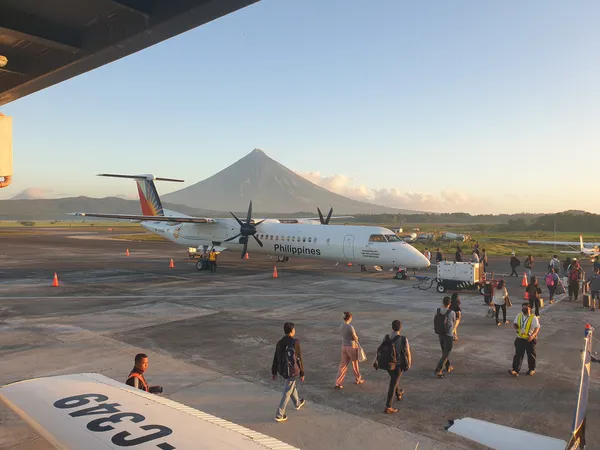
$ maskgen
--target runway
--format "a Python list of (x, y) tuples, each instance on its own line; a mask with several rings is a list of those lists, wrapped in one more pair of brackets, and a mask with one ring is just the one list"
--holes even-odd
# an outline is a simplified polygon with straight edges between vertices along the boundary
[[(305, 449), (370, 448), (385, 446), (408, 449), (484, 448), (444, 432), (445, 421), (468, 416), (567, 440), (575, 405), (584, 324), (600, 325), (596, 315), (566, 300), (542, 309), (537, 374), (533, 377), (522, 376), (516, 379), (507, 374), (513, 354), (514, 331), (510, 325), (496, 327), (493, 319), (486, 319), (481, 295), (462, 294), (463, 318), (451, 359), (456, 370), (441, 381), (432, 374), (441, 352), (433, 328), (433, 314), (443, 297), (433, 289), (422, 291), (413, 288), (414, 281), (395, 280), (389, 271), (361, 273), (358, 266), (294, 259), (284, 264), (256, 254), (243, 261), (238, 254), (222, 253), (217, 273), (199, 272), (182, 247), (160, 242), (132, 242), (69, 238), (69, 230), (0, 236), (0, 384), (38, 376), (80, 372), (98, 372), (123, 382), (138, 350), (150, 355), (149, 381), (165, 386), (165, 396)], [(280, 395), (280, 384), (270, 380), (270, 369), (275, 345), (287, 320), (295, 323), (302, 344), (307, 378), (299, 388), (308, 405), (300, 411), (289, 410), (289, 421), (281, 425), (272, 421)], [(383, 415), (388, 375), (370, 367), (376, 348), (394, 319), (400, 319), (413, 351), (414, 366), (400, 381), (406, 393), (395, 415)], [(349, 373), (343, 391), (333, 389), (340, 353), (339, 328), (343, 311), (353, 312), (354, 325), (369, 359), (361, 367), (366, 384), (355, 386)], [(33, 432), (27, 432), (13, 414), (0, 409), (0, 448), (44, 448)], [(593, 366), (588, 413), (590, 422), (598, 417), (600, 396)], [(520, 279), (508, 278), (508, 288), (516, 305), (508, 311), (510, 320), (519, 312)], [(588, 426), (587, 435), (589, 448), (600, 446), (600, 430)], [(506, 272), (508, 258), (492, 258), (491, 269)], [(50, 288), (54, 271), (59, 275), (60, 287)], [(277, 264), (279, 278), (272, 279), (273, 265)], [(174, 258), (175, 268), (169, 268), (169, 258)]]

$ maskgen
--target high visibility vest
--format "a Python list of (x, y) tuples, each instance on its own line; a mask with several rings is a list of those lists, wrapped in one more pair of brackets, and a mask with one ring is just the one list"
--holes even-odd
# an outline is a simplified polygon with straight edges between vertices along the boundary
[(529, 315), (525, 321), (522, 320), (524, 316), (522, 312), (517, 315), (517, 321), (519, 328), (517, 332), (519, 338), (528, 339), (534, 317), (534, 314)]
[(215, 252), (211, 252), (209, 256), (209, 260), (212, 261), (216, 261), (217, 257)]
[(133, 372), (129, 375), (128, 380), (132, 378), (137, 378), (140, 382), (144, 391), (148, 392), (149, 390), (149, 388), (143, 376), (140, 374), (136, 372)]

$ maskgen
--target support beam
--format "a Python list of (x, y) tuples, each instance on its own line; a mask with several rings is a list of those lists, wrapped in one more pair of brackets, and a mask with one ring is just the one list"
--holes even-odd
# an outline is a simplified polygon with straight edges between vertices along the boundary
[(109, 0), (112, 2), (129, 11), (143, 16), (144, 18), (149, 19), (151, 16), (153, 11), (154, 1), (152, 0)]
[(64, 51), (71, 53), (77, 53), (81, 51), (81, 36), (79, 30), (71, 29), (59, 24), (52, 23), (38, 17), (20, 12), (6, 7), (0, 6), (0, 33), (17, 38), (33, 42), (47, 47)]
[(18, 71), (9, 69), (10, 68), (4, 67), (0, 68), (0, 72), (5, 73), (16, 75), (24, 76), (27, 75), (23, 72)]

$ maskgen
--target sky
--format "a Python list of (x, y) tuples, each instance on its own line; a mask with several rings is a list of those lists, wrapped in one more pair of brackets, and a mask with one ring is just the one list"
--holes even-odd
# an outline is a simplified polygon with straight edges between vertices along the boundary
[[(257, 148), (317, 184), (349, 196), (386, 205), (430, 211), (483, 213), (550, 212), (579, 208), (600, 214), (600, 203), (590, 201), (594, 167), (600, 166), (600, 1), (545, 0), (486, 2), (478, 0), (435, 1), (361, 0), (265, 0), (125, 58), (1, 107), (0, 112), (13, 117), (14, 184), (0, 191), (0, 198), (9, 198), (30, 187), (52, 191), (52, 195), (136, 195), (133, 182), (95, 177), (100, 172), (143, 173), (186, 179), (186, 186), (207, 178)], [(164, 194), (182, 187), (162, 183), (158, 189)]]

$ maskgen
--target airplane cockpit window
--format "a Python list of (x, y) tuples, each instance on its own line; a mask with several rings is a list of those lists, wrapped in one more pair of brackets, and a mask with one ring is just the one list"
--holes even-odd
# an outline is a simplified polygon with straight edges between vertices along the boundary
[(382, 235), (371, 235), (369, 239), (369, 242), (387, 242), (384, 236)]
[(386, 236), (384, 237), (390, 242), (403, 242), (397, 235), (393, 234), (384, 235)]

